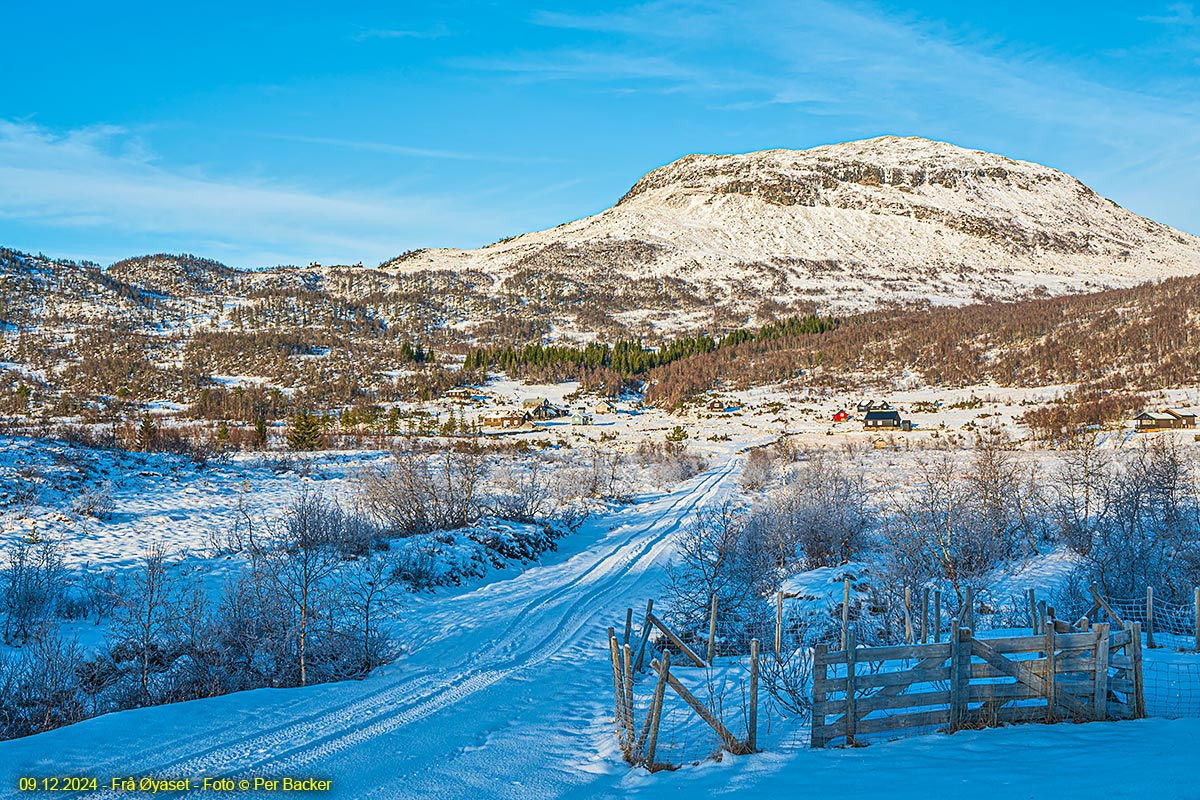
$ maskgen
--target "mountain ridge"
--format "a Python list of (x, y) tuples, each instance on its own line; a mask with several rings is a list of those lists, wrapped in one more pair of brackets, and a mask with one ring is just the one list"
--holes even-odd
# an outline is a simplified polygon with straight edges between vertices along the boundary
[[(1127, 211), (1064, 172), (1025, 161), (920, 138), (890, 136), (800, 150), (777, 149), (730, 155), (690, 154), (644, 174), (610, 209), (551, 228), (510, 237), (477, 249), (427, 248), (405, 253), (374, 268), (311, 265), (243, 272), (195, 255), (158, 254), (121, 260), (108, 268), (8, 252), (0, 261), (0, 276), (13, 293), (31, 292), (46, 313), (122, 318), (127, 325), (167, 328), (241, 326), (305, 318), (305, 308), (325, 304), (316, 317), (353, 317), (430, 344), (589, 340), (636, 336), (651, 342), (678, 335), (722, 332), (813, 311), (835, 315), (894, 305), (952, 305), (1101, 290), (1200, 272), (1200, 239)], [(292, 297), (290, 312), (280, 306), (282, 296)], [(22, 263), (37, 269), (22, 277)]]
[[(1031, 292), (1087, 291), (1200, 272), (1200, 239), (1131, 213), (1066, 173), (1033, 163), (919, 138), (880, 137), (804, 150), (768, 150), (736, 155), (692, 154), (652, 170), (636, 182), (615, 205), (597, 214), (474, 249), (425, 249), (385, 263), (385, 270), (470, 269), (492, 276), (497, 292), (521, 287), (531, 266), (562, 283), (676, 278), (685, 282), (695, 295), (752, 313), (755, 297), (793, 308), (805, 303), (832, 313), (862, 310), (890, 300), (952, 304), (989, 299), (1009, 299)], [(664, 328), (687, 328), (687, 323), (665, 318), (657, 322)], [(862, 291), (862, 282), (879, 286), (885, 291)], [(638, 315), (626, 313), (622, 321), (634, 324)]]

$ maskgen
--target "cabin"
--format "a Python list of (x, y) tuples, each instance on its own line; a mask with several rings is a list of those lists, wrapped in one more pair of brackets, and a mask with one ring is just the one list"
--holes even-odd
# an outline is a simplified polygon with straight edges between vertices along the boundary
[(507, 430), (520, 428), (531, 423), (531, 416), (527, 412), (515, 410), (499, 410), (485, 413), (481, 417), (481, 423), (484, 428)]
[(469, 387), (455, 387), (445, 391), (445, 397), (451, 400), (461, 403), (468, 403), (474, 401), (475, 393), (473, 389)]
[(1197, 416), (1193, 413), (1166, 408), (1156, 412), (1145, 411), (1134, 418), (1136, 430), (1140, 432), (1150, 432), (1162, 430), (1195, 428)]
[(897, 429), (907, 431), (911, 430), (911, 421), (901, 419), (899, 412), (893, 409), (885, 410), (876, 409), (867, 412), (864, 417), (864, 430)]
[(718, 399), (714, 399), (707, 402), (706, 409), (711, 413), (724, 413), (727, 409), (727, 405), (725, 401)]
[(570, 423), (573, 425), (592, 425), (592, 416), (589, 414), (578, 412), (570, 416)]
[(860, 413), (866, 413), (872, 411), (887, 411), (893, 408), (887, 401), (871, 400), (863, 400), (858, 403), (857, 410)]
[(522, 406), (531, 418), (537, 420), (547, 420), (554, 419), (565, 416), (567, 412), (553, 405), (547, 400), (542, 398), (524, 400)]
[(843, 410), (838, 410), (833, 416), (833, 421), (837, 422), (841, 422), (845, 421), (849, 419), (849, 415), (847, 411)]
[(617, 412), (618, 410), (617, 406), (609, 400), (601, 399), (595, 406), (593, 410), (595, 414), (612, 414)]

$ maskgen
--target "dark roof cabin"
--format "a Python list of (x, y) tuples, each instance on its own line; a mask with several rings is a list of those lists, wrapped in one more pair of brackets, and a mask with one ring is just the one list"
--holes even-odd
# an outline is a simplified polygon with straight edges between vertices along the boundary
[(864, 418), (864, 429), (894, 428), (899, 429), (903, 427), (903, 422), (898, 411), (892, 410), (873, 410), (867, 412)]
[(534, 420), (548, 420), (566, 416), (567, 412), (551, 404), (548, 400), (542, 399), (540, 400), (527, 400), (523, 402), (523, 407)]

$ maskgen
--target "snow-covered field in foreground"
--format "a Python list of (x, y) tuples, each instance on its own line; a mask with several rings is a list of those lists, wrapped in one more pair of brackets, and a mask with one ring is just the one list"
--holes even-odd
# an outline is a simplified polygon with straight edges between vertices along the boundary
[(611, 675), (604, 657), (604, 627), (621, 619), (626, 605), (638, 606), (655, 593), (676, 532), (695, 509), (725, 498), (734, 488), (739, 460), (733, 459), (667, 493), (605, 517), (594, 518), (556, 554), (540, 565), (465, 593), (420, 598), (410, 603), (397, 634), (413, 646), (407, 655), (363, 681), (289, 690), (265, 690), (113, 714), (37, 736), (0, 743), (0, 796), (15, 795), (20, 776), (82, 775), (98, 777), (102, 785), (116, 777), (313, 777), (333, 779), (332, 796), (340, 798), (426, 797), (435, 798), (665, 797), (745, 794), (912, 798), (969, 792), (975, 797), (1128, 797), (1152, 792), (1157, 800), (1197, 796), (1193, 779), (1200, 720), (1037, 726), (937, 735), (849, 750), (781, 750), (651, 775), (621, 763), (611, 733)]

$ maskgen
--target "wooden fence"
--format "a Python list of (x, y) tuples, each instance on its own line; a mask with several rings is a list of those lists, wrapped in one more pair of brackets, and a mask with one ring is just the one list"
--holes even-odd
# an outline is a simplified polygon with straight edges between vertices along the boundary
[(1140, 624), (1113, 632), (1106, 623), (1079, 633), (1058, 633), (1051, 624), (1042, 635), (981, 639), (974, 638), (969, 628), (953, 624), (949, 642), (926, 644), (857, 648), (850, 630), (845, 649), (830, 651), (823, 645), (814, 649), (811, 747), (819, 748), (839, 741), (854, 745), (856, 737), (907, 730), (939, 728), (951, 733), (957, 729), (1021, 722), (1074, 720), (1082, 721), (1145, 717)]
[[(607, 630), (608, 652), (612, 674), (614, 705), (614, 722), (619, 742), (626, 762), (644, 766), (652, 772), (673, 766), (658, 758), (658, 737), (667, 688), (683, 700), (693, 713), (718, 735), (723, 749), (735, 754), (756, 752), (759, 671), (758, 640), (751, 640), (747, 734), (746, 740), (737, 739), (713, 709), (707, 706), (682, 684), (672, 672), (672, 653), (664, 646), (661, 659), (654, 658), (654, 648), (650, 648), (650, 667), (656, 678), (648, 709), (640, 724), (636, 720), (634, 696), (636, 686), (635, 675), (642, 671), (652, 631), (657, 628), (692, 667), (710, 668), (714, 653), (716, 602), (712, 604), (706, 662), (663, 621), (653, 614), (653, 600), (648, 602), (640, 636), (634, 637), (632, 626), (633, 609), (627, 609), (623, 638), (611, 627)], [(635, 649), (632, 641), (636, 638), (640, 640)]]

